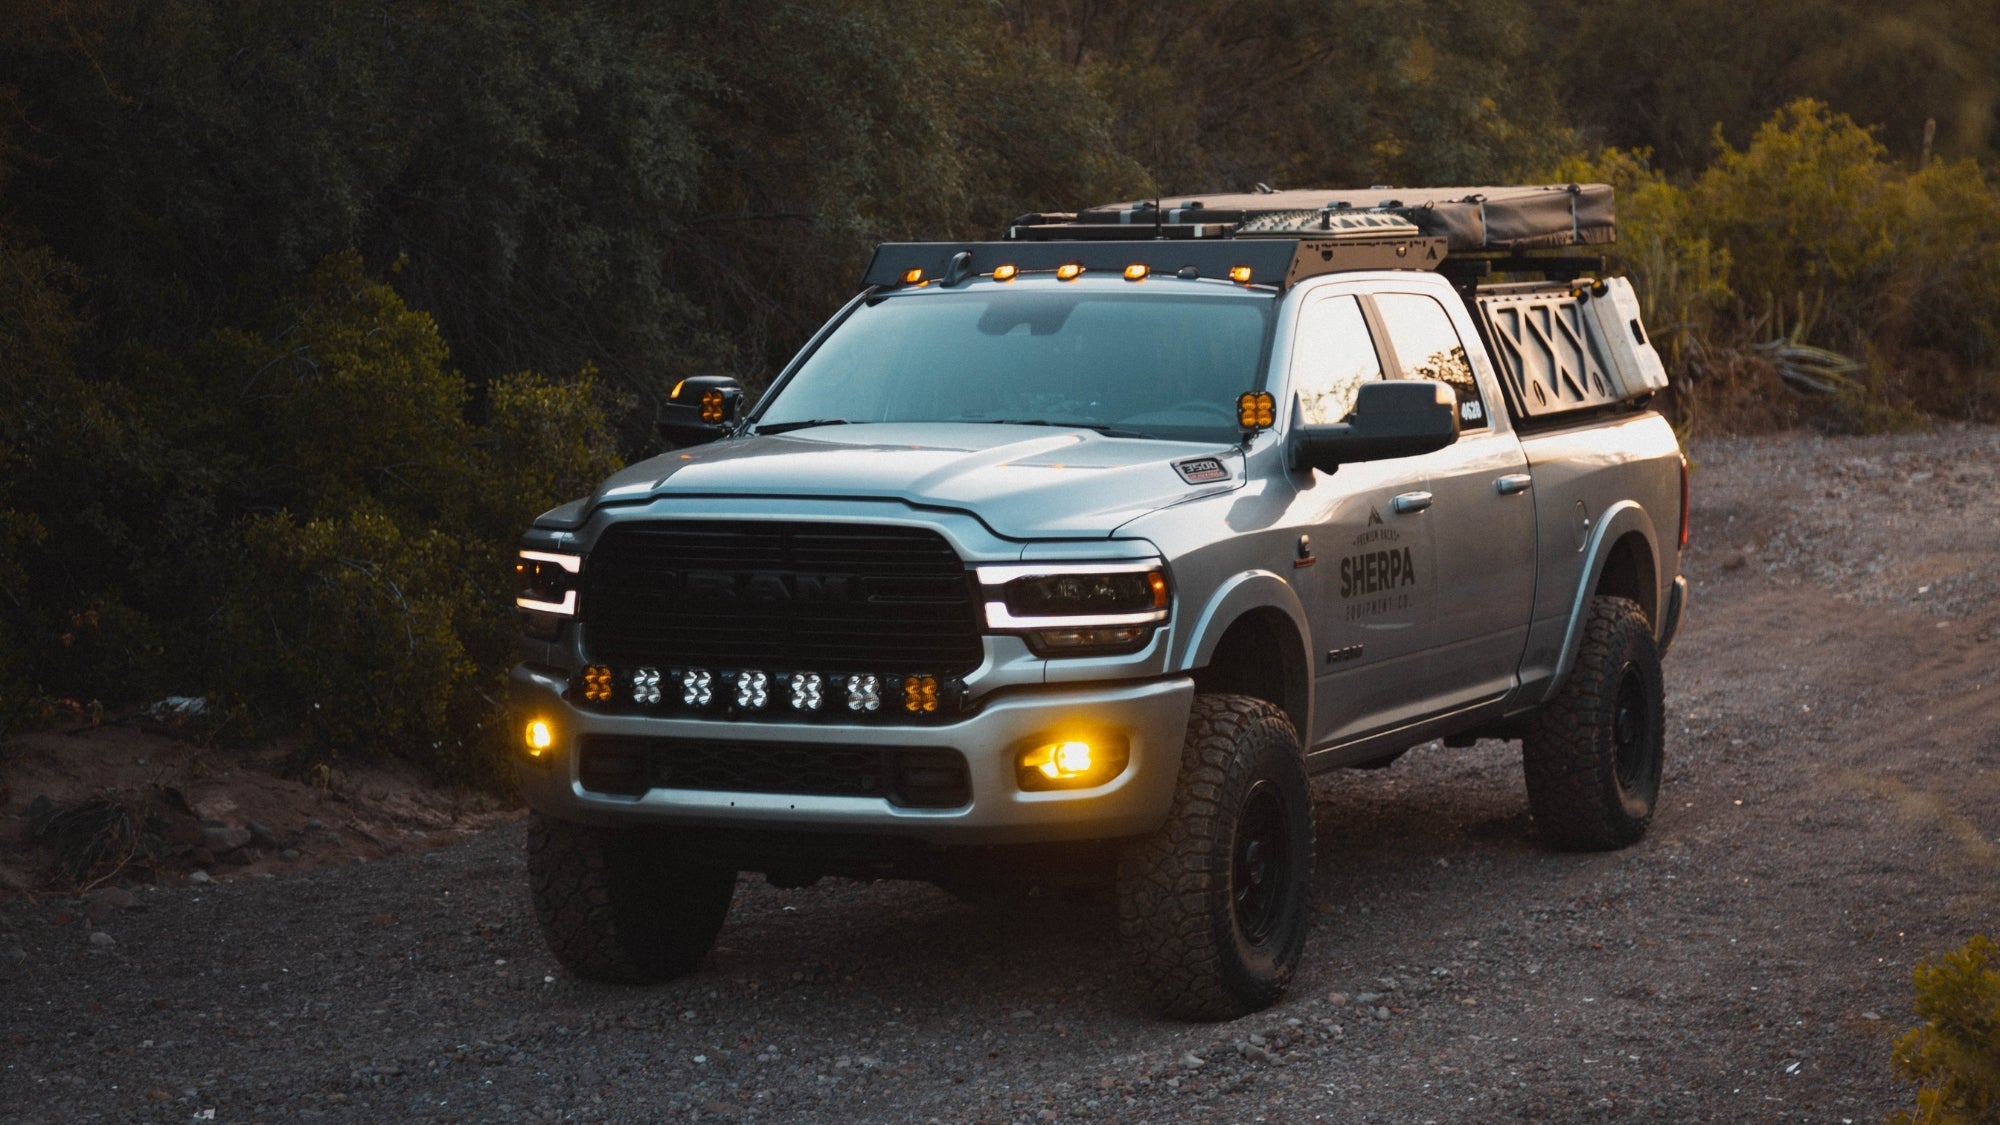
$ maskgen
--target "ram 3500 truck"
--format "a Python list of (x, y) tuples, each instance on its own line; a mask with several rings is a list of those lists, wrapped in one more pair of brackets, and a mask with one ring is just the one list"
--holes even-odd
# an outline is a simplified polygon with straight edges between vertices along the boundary
[(1639, 839), (1658, 801), (1664, 733), (1660, 666), (1685, 604), (1686, 468), (1673, 431), (1648, 402), (1666, 382), (1628, 286), (1567, 249), (1610, 240), (1611, 192), (1600, 184), (1537, 187), (1262, 193), (1023, 216), (1000, 242), (882, 245), (859, 294), (813, 337), (752, 408), (726, 376), (683, 380), (663, 429), (680, 444), (537, 519), (518, 558), (525, 656), (513, 673), (534, 907), (548, 942), (568, 969), (590, 978), (643, 984), (692, 971), (715, 940), (741, 870), (793, 887), (827, 875), (921, 878), (966, 891), (1068, 882), (1115, 886), (1121, 931), (1158, 1006), (1184, 1018), (1223, 1018), (1272, 1003), (1299, 963), (1314, 897), (1310, 775), (1338, 767), (1383, 765), (1414, 744), (1519, 738), (1538, 833), (1559, 848), (1616, 848)]

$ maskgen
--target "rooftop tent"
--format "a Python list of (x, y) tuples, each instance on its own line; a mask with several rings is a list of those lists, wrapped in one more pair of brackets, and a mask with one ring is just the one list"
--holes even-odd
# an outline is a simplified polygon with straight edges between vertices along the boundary
[(1612, 187), (1604, 184), (1549, 185), (1277, 191), (1164, 197), (1158, 201), (1144, 200), (1108, 204), (1077, 212), (1070, 221), (1084, 226), (1236, 225), (1235, 235), (1303, 235), (1330, 215), (1352, 212), (1396, 215), (1413, 223), (1423, 235), (1447, 238), (1451, 253), (1503, 252), (1612, 243), (1615, 235), (1615, 212)]

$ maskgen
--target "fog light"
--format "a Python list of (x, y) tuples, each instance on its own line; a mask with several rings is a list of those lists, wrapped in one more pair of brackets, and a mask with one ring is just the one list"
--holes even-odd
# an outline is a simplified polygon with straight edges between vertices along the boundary
[(681, 678), (682, 700), (684, 705), (697, 707), (709, 705), (713, 697), (713, 676), (708, 670), (692, 669), (683, 673)]
[(528, 763), (543, 768), (549, 767), (553, 760), (554, 733), (552, 725), (546, 720), (538, 718), (527, 722), (523, 735), (525, 755)]
[(735, 702), (739, 708), (756, 710), (763, 708), (768, 701), (769, 676), (765, 673), (760, 671), (742, 671), (735, 677)]
[(609, 667), (599, 666), (590, 666), (585, 669), (584, 678), (584, 697), (588, 702), (609, 702), (613, 696), (613, 672)]
[(662, 697), (660, 685), (661, 677), (658, 668), (645, 667), (634, 670), (631, 682), (633, 700), (637, 703), (651, 705), (659, 703)]
[(937, 678), (931, 676), (909, 676), (903, 682), (905, 710), (911, 713), (933, 713), (937, 711), (939, 703)]
[(1105, 783), (1123, 772), (1129, 761), (1129, 752), (1123, 739), (1114, 737), (1094, 740), (1070, 739), (1037, 746), (1022, 753), (1017, 761), (1017, 781), (1023, 790), (1043, 790), (1092, 787)]
[(810, 712), (819, 710), (823, 700), (824, 678), (818, 673), (799, 673), (790, 677), (788, 686), (790, 707), (796, 711)]
[(874, 675), (857, 675), (848, 677), (846, 683), (846, 703), (849, 710), (855, 712), (873, 712), (879, 710), (881, 703), (881, 682), (879, 677)]

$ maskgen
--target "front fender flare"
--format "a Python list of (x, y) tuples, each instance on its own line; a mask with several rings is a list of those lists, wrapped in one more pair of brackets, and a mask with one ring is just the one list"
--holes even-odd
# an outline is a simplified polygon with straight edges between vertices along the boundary
[(1252, 570), (1237, 574), (1220, 584), (1193, 617), (1186, 639), (1177, 647), (1176, 670), (1189, 672), (1208, 665), (1228, 628), (1248, 613), (1264, 610), (1275, 611), (1288, 621), (1305, 680), (1300, 713), (1291, 716), (1303, 740), (1312, 728), (1312, 633), (1306, 612), (1291, 584), (1272, 571)]

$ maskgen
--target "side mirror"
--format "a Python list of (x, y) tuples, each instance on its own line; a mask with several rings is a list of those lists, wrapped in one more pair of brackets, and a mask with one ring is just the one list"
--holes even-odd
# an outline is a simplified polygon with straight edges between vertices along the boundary
[(1456, 440), (1459, 430), (1455, 393), (1448, 384), (1427, 380), (1371, 381), (1360, 386), (1355, 408), (1347, 423), (1296, 427), (1289, 437), (1289, 460), (1293, 469), (1309, 467), (1331, 474), (1342, 464), (1417, 455), (1441, 449)]
[(678, 448), (702, 444), (718, 439), (735, 426), (741, 412), (745, 392), (736, 378), (724, 375), (689, 376), (676, 384), (662, 408), (658, 427), (662, 436)]

